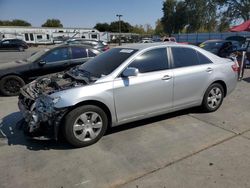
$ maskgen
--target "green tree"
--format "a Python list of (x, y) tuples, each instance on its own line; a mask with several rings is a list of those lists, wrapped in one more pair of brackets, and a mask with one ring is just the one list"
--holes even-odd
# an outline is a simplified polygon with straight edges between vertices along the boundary
[(163, 16), (161, 20), (164, 27), (164, 31), (170, 35), (173, 33), (186, 32), (211, 32), (216, 30), (218, 23), (218, 13), (217, 15), (218, 5), (217, 0), (186, 0), (182, 1), (176, 0), (166, 0), (163, 4)]
[(154, 34), (154, 30), (150, 24), (145, 24), (144, 29), (145, 27), (145, 33), (148, 35), (153, 35)]
[(0, 26), (11, 26), (12, 23), (10, 22), (12, 21), (4, 20), (0, 20)]
[(174, 22), (175, 22), (174, 28), (174, 32), (177, 33), (178, 33), (188, 24), (187, 13), (187, 6), (185, 2), (183, 1), (179, 1), (176, 5), (175, 10), (176, 8), (175, 18)]
[(133, 33), (134, 33), (142, 35), (146, 33), (144, 29), (143, 25), (137, 25), (133, 26), (133, 27), (131, 31)]
[(160, 19), (157, 20), (155, 25), (156, 25), (154, 34), (157, 35), (162, 36), (166, 35), (165, 34), (164, 30), (163, 25)]
[(41, 26), (44, 27), (63, 27), (63, 26), (60, 20), (58, 19), (47, 19), (47, 21)]
[(97, 23), (94, 28), (101, 32), (106, 32), (110, 31), (110, 25), (107, 23)]
[(18, 19), (14, 19), (12, 22), (12, 25), (15, 26), (30, 26), (32, 25), (28, 22), (23, 20)]
[(189, 32), (206, 31), (204, 32), (210, 31), (214, 31), (216, 28), (217, 8), (217, 4), (215, 0), (185, 0), (187, 8), (187, 12), (188, 24), (189, 25), (188, 30)]
[(170, 0), (165, 0), (167, 1), (163, 2), (163, 9), (162, 7), (163, 12), (163, 16), (161, 20), (165, 32), (166, 32), (170, 37), (172, 33), (177, 33), (181, 31), (188, 23), (187, 10), (187, 5), (184, 1)]
[[(133, 27), (127, 22), (121, 21), (121, 32), (122, 32), (126, 33), (131, 32), (131, 31)], [(114, 21), (116, 22), (111, 22), (110, 27), (110, 31), (113, 32), (119, 32), (119, 21)]]
[(225, 32), (229, 30), (230, 26), (230, 22), (231, 22), (229, 18), (225, 16), (221, 16), (220, 21), (218, 25), (217, 31), (218, 30), (220, 32)]
[(162, 7), (163, 12), (163, 16), (161, 20), (164, 28), (164, 30), (170, 37), (171, 35), (174, 31), (175, 17), (176, 11), (175, 6), (176, 8), (177, 1), (175, 0), (165, 0), (167, 1), (163, 2), (163, 9)]
[(11, 21), (7, 20), (0, 20), (0, 26), (30, 26), (32, 25), (28, 22), (23, 20), (17, 19), (15, 19)]
[(231, 19), (231, 20), (238, 19), (242, 19), (245, 21), (249, 20), (250, 18), (250, 0), (217, 0), (218, 3), (220, 7), (223, 12), (224, 16), (225, 16)]

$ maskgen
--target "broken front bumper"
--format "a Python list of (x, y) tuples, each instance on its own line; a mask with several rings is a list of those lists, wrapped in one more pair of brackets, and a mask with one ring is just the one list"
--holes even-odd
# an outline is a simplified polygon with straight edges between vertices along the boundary
[(58, 132), (61, 121), (66, 112), (66, 109), (56, 109), (48, 98), (44, 97), (42, 97), (35, 101), (31, 102), (30, 99), (26, 99), (25, 97), (19, 97), (18, 106), (26, 123), (27, 123), (26, 128), (26, 129), (30, 134), (35, 133), (39, 131), (47, 135), (40, 135), (43, 136), (47, 136), (52, 137), (56, 139), (58, 138)]

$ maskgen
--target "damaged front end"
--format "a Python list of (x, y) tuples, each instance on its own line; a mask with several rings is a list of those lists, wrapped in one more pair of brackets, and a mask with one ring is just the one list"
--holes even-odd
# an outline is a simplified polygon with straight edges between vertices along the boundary
[(59, 98), (51, 98), (50, 96), (46, 95), (41, 95), (35, 100), (23, 97), (22, 93), (19, 98), (18, 106), (24, 118), (25, 122), (25, 123), (23, 128), (26, 134), (30, 136), (47, 136), (51, 138), (51, 137), (57, 139), (58, 137), (58, 129), (60, 124), (63, 117), (67, 111), (67, 109), (56, 109), (54, 106), (57, 101), (61, 99)]
[(79, 73), (73, 69), (72, 71), (63, 73), (59, 73), (51, 75), (46, 77), (42, 77), (21, 88), (19, 98), (18, 105), (21, 112), (25, 121), (23, 128), (25, 133), (30, 136), (36, 137), (41, 136), (45, 136), (51, 138), (57, 139), (58, 137), (59, 126), (60, 126), (62, 119), (69, 109), (65, 108), (55, 108), (55, 104), (61, 99), (60, 96), (56, 97), (52, 97), (51, 94), (60, 91), (89, 84), (91, 82), (87, 82), (91, 79), (86, 80), (82, 75), (78, 80)]

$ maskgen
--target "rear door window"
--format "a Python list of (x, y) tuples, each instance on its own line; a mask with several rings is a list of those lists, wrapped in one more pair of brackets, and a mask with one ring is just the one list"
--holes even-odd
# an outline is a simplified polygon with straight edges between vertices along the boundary
[(160, 49), (155, 49), (148, 51), (141, 55), (136, 58), (129, 66), (129, 67), (133, 67), (138, 69), (140, 73), (144, 73), (157, 71), (164, 70), (169, 68), (168, 63), (167, 52), (166, 48), (158, 48)]
[(191, 66), (198, 65), (200, 64), (199, 59), (197, 53), (194, 49), (188, 48), (176, 47), (172, 47), (173, 63), (173, 67), (176, 68), (186, 67)]
[(204, 55), (197, 51), (197, 54), (199, 59), (199, 63), (202, 64), (209, 64), (213, 62)]
[(86, 58), (87, 57), (87, 53), (85, 48), (76, 47), (72, 47), (71, 49), (72, 53), (72, 59)]

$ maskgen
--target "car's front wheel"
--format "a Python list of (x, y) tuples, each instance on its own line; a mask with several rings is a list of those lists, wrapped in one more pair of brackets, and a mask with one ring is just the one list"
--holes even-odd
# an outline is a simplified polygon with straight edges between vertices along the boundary
[(92, 105), (87, 105), (79, 107), (78, 107), (73, 110), (66, 115), (63, 128), (64, 135), (67, 141), (71, 144), (76, 147), (82, 147), (90, 145), (95, 143), (103, 136), (107, 129), (108, 123), (108, 119), (106, 113), (100, 108), (96, 106)]
[(213, 112), (217, 110), (221, 105), (223, 101), (224, 95), (224, 90), (221, 84), (217, 83), (213, 83), (215, 84), (210, 85), (206, 91), (203, 100), (202, 107), (205, 112)]
[(24, 80), (20, 77), (15, 75), (11, 75), (3, 77), (0, 81), (0, 93), (7, 96), (14, 96), (19, 94), (20, 88), (24, 86), (25, 84)]

